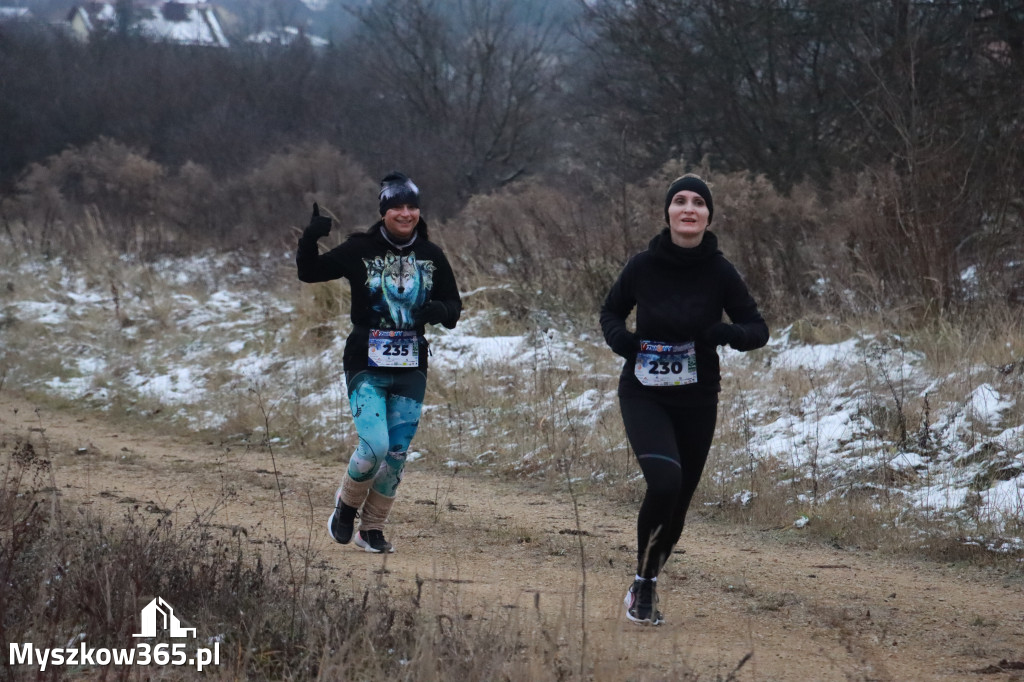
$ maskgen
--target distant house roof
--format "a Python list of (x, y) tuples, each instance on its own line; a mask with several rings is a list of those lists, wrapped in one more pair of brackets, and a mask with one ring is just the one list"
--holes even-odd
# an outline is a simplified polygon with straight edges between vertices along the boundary
[(287, 46), (297, 42), (305, 41), (314, 48), (323, 48), (329, 46), (329, 40), (310, 34), (294, 26), (285, 26), (275, 29), (269, 29), (247, 36), (246, 42), (252, 43), (278, 45)]
[(31, 19), (32, 15), (29, 9), (27, 8), (0, 6), (0, 22)]
[[(228, 47), (229, 43), (222, 29), (214, 7), (210, 4), (191, 0), (175, 0), (164, 2), (140, 1), (133, 2), (130, 19), (132, 30), (149, 39), (189, 45)], [(85, 41), (99, 33), (109, 32), (117, 26), (118, 14), (114, 3), (91, 1), (74, 7), (69, 13), (67, 19), (73, 34)]]

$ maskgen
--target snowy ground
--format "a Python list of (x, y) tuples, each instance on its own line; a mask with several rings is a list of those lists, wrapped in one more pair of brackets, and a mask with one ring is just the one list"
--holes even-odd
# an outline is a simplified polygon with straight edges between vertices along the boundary
[[(297, 327), (302, 321), (300, 286), (282, 277), (270, 278), (223, 255), (139, 266), (124, 262), (103, 273), (72, 271), (55, 262), (0, 266), (0, 384), (46, 393), (103, 410), (113, 406), (185, 421), (197, 429), (232, 429), (231, 415), (241, 402), (266, 399), (271, 403), (299, 402), (311, 417), (308, 427), (323, 435), (347, 430), (345, 387), (340, 365), (344, 334), (337, 334), (318, 350), (301, 340)], [(859, 336), (828, 345), (801, 345), (785, 330), (774, 330), (770, 346), (754, 354), (722, 353), (726, 381), (741, 384), (742, 409), (749, 426), (743, 448), (748, 458), (779, 460), (811, 494), (811, 478), (831, 481), (831, 495), (875, 485), (882, 470), (918, 511), (952, 515), (1016, 529), (1024, 513), (1024, 411), (1018, 403), (1021, 378), (968, 364), (946, 376), (930, 376), (925, 357), (891, 337)], [(490, 336), (486, 318), (470, 309), (457, 330), (433, 332), (431, 364), (435, 382), (450, 374), (499, 365), (514, 374), (518, 368), (577, 365), (586, 357), (604, 357), (599, 366), (582, 368), (597, 378), (615, 374), (618, 363), (595, 334), (558, 329), (536, 334)], [(618, 407), (606, 380), (599, 387), (586, 385), (565, 397), (566, 410), (584, 425)], [(1022, 539), (1001, 537), (993, 549), (1020, 549)], [(707, 473), (720, 481), (740, 476), (740, 472), (721, 470)], [(901, 415), (915, 420), (902, 425), (906, 438), (894, 438)]]

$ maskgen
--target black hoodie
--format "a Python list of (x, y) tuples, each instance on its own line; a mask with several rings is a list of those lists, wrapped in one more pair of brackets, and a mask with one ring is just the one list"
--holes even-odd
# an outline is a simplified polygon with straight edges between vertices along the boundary
[[(606, 341), (612, 350), (626, 359), (620, 380), (620, 393), (639, 391), (684, 404), (714, 403), (720, 390), (720, 366), (716, 346), (703, 338), (704, 332), (722, 320), (723, 310), (734, 325), (735, 339), (729, 344), (737, 350), (746, 351), (764, 346), (768, 342), (769, 330), (741, 276), (718, 248), (716, 235), (706, 230), (701, 244), (693, 248), (682, 248), (672, 243), (668, 227), (658, 235), (652, 239), (647, 250), (632, 257), (611, 288), (601, 309), (600, 321)], [(646, 387), (634, 376), (634, 364), (641, 339), (672, 343), (695, 342), (694, 353), (697, 364), (697, 383), (682, 386)], [(636, 334), (626, 328), (626, 319), (636, 306)]]
[(441, 322), (449, 329), (454, 328), (461, 314), (462, 303), (451, 267), (440, 247), (428, 240), (425, 222), (421, 219), (417, 226), (414, 239), (403, 245), (397, 245), (384, 236), (383, 222), (379, 221), (365, 232), (352, 234), (338, 247), (319, 255), (316, 239), (304, 236), (299, 239), (296, 257), (299, 279), (304, 282), (321, 282), (345, 277), (349, 280), (351, 288), (351, 318), (353, 329), (346, 342), (343, 360), (345, 371), (350, 373), (367, 368), (368, 337), (371, 329), (396, 330), (416, 330), (419, 338), (419, 369), (427, 370), (427, 343), (423, 336), (423, 324), (416, 325), (412, 317), (429, 301), (439, 301), (444, 305), (445, 319)]

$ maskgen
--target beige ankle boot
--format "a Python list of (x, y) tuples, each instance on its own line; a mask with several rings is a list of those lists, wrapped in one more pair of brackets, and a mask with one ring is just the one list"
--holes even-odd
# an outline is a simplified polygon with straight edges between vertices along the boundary
[(381, 553), (395, 552), (393, 546), (385, 540), (382, 531), (394, 502), (395, 498), (385, 496), (371, 488), (368, 494), (361, 513), (359, 530), (355, 538), (355, 544), (368, 552)]
[(369, 491), (364, 504), (361, 516), (360, 530), (383, 530), (385, 524), (395, 500), (395, 497), (387, 497), (371, 488)]
[(328, 521), (328, 530), (331, 537), (340, 544), (346, 544), (352, 539), (355, 515), (365, 499), (372, 480), (361, 482), (356, 482), (346, 473), (335, 495), (335, 506)]
[(339, 501), (344, 503), (345, 505), (359, 509), (367, 498), (368, 492), (373, 482), (373, 478), (360, 482), (355, 481), (346, 471), (342, 483), (336, 495), (336, 506)]

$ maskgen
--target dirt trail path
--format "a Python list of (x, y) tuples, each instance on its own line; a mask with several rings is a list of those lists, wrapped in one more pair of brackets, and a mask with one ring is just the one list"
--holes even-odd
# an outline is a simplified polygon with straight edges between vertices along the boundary
[[(685, 666), (704, 679), (725, 678), (748, 652), (754, 654), (735, 680), (1023, 680), (1024, 672), (979, 673), (1002, 660), (1024, 661), (1024, 581), (1023, 576), (905, 561), (799, 543), (783, 543), (765, 534), (693, 522), (683, 537), (684, 555), (674, 557), (658, 586), (666, 624), (656, 629), (627, 623), (620, 602), (631, 579), (634, 511), (588, 497), (578, 501), (587, 564), (586, 597), (588, 648), (597, 679), (626, 679), (631, 672), (653, 678), (673, 664)], [(86, 505), (115, 514), (128, 503), (158, 513), (165, 509), (189, 519), (194, 512), (215, 509), (212, 523), (254, 528), (280, 539), (286, 532), (291, 547), (309, 546), (337, 570), (339, 580), (360, 591), (380, 580), (396, 588), (413, 589), (418, 577), (439, 588), (434, 594), (448, 614), (487, 619), (513, 607), (530, 614), (535, 609), (552, 622), (561, 616), (579, 625), (581, 572), (572, 499), (464, 473), (438, 474), (411, 462), (387, 534), (398, 550), (387, 558), (332, 543), (324, 530), (341, 465), (277, 452), (276, 463), (285, 487), (283, 516), (269, 453), (240, 451), (113, 426), (99, 418), (40, 409), (6, 392), (0, 394), (0, 433), (46, 440), (54, 465), (58, 488), (68, 505)]]

